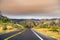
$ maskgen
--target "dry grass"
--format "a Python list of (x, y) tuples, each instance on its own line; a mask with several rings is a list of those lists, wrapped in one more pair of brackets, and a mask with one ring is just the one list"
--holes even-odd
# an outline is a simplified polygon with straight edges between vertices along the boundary
[(43, 34), (54, 38), (58, 40), (60, 40), (60, 31), (59, 33), (57, 32), (48, 31), (51, 29), (43, 28), (35, 27), (37, 28), (32, 28), (38, 32), (43, 33)]
[(7, 28), (9, 29), (5, 30), (2, 30), (3, 27), (0, 27), (0, 33), (12, 32), (13, 31), (17, 30), (17, 28), (13, 28), (9, 26)]

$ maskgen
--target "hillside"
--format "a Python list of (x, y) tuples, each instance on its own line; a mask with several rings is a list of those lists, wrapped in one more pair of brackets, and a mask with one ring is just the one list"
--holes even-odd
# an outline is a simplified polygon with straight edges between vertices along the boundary
[(1, 15), (0, 16), (0, 33), (4, 33), (14, 31), (24, 29), (22, 28), (23, 26), (14, 21), (13, 21), (10, 19)]

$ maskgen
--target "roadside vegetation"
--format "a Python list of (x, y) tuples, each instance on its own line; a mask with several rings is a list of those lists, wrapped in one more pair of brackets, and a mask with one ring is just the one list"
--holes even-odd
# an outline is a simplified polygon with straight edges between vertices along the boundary
[(49, 36), (58, 40), (60, 40), (60, 20), (58, 19), (59, 20), (55, 19), (56, 20), (48, 19), (50, 20), (43, 19), (45, 20), (41, 20), (39, 24), (40, 25), (38, 25), (32, 28), (38, 32), (43, 34)]
[(13, 21), (10, 19), (6, 17), (0, 16), (0, 34), (13, 31), (19, 30), (23, 30), (24, 28), (22, 25), (18, 24), (18, 22)]

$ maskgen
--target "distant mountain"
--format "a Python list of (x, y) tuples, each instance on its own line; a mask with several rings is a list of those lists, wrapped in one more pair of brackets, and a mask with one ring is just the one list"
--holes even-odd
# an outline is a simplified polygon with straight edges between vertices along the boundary
[(5, 18), (7, 17), (5, 17), (1, 15), (0, 14), (0, 19)]
[[(11, 20), (16, 22), (27, 21), (39, 21), (46, 20), (47, 22), (47, 19), (17, 19), (11, 19)], [(58, 19), (59, 21), (59, 18), (54, 18), (52, 19), (48, 19), (49, 20), (53, 21), (51, 20), (57, 20)]]
[(23, 21), (33, 20), (36, 21), (41, 21), (38, 19), (12, 19), (10, 20), (18, 22)]
[(7, 18), (1, 14), (1, 10), (0, 13), (0, 19), (3, 18)]
[(11, 19), (11, 20), (16, 22), (25, 21), (25, 19)]

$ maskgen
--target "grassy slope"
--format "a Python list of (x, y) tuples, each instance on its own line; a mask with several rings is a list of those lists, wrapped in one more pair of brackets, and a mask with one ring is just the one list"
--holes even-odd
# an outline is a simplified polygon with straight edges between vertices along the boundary
[(44, 33), (43, 34), (54, 38), (58, 40), (60, 40), (60, 29), (59, 32), (54, 32), (49, 30), (51, 29), (45, 28), (36, 27), (34, 28), (33, 29), (40, 33)]
[[(21, 25), (21, 26), (19, 26), (21, 24), (17, 25), (18, 23), (14, 22), (6, 17), (4, 17), (2, 16), (2, 17), (0, 17), (0, 33), (11, 32), (11, 31), (15, 31), (15, 30), (21, 30), (21, 29), (24, 29), (22, 28), (23, 26)], [(21, 26), (22, 26), (22, 27)]]

